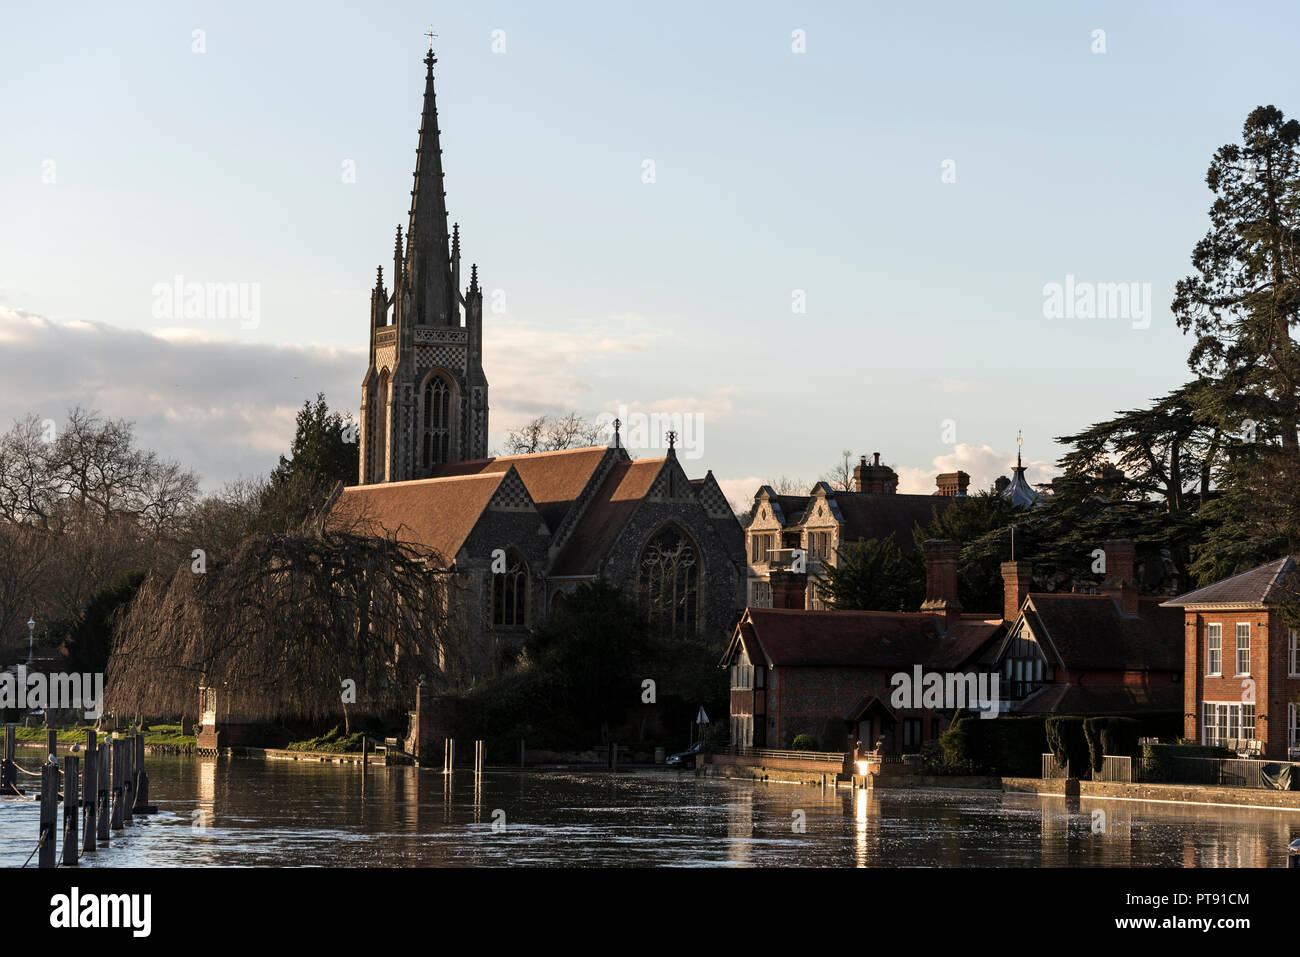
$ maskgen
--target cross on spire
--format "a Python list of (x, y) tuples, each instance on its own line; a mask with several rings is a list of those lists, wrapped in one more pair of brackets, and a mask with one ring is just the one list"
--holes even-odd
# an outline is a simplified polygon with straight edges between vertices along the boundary
[(668, 447), (671, 452), (675, 447), (675, 442), (677, 438), (677, 432), (671, 430), (667, 432)]
[(429, 43), (429, 52), (433, 53), (433, 40), (439, 36), (433, 30), (432, 24), (425, 35), (428, 37)]

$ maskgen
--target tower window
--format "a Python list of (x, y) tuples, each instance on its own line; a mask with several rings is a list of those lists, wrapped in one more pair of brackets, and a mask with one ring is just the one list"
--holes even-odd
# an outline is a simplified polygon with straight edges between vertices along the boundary
[(427, 470), (450, 461), (451, 415), (451, 400), (452, 388), (448, 382), (440, 376), (435, 375), (426, 380), (422, 400), (422, 435), (421, 462), (423, 469)]

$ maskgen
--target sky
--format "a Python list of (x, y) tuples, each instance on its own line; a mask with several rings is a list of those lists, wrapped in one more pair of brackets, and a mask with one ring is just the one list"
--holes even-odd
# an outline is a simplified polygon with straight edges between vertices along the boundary
[[(1300, 8), (1290, 3), (607, 3), (218, 3), (46, 4), (1, 0), (0, 52), (0, 428), (28, 413), (60, 421), (75, 404), (134, 421), (141, 442), (198, 470), (205, 488), (268, 471), (287, 448), (297, 407), (320, 391), (334, 409), (357, 410), (366, 361), (369, 290), (408, 211), (430, 23), (436, 33), (438, 102), (449, 208), (485, 290), (484, 366), (491, 386), (491, 445), (535, 414), (647, 415), (647, 456), (665, 424), (685, 423), (687, 472), (712, 471), (735, 501), (780, 477), (811, 483), (842, 457), (877, 452), (901, 473), (901, 491), (931, 492), (936, 472), (965, 468), (980, 488), (1008, 470), (1022, 429), (1030, 481), (1046, 481), (1064, 449), (1054, 441), (1186, 382), (1189, 345), (1168, 306), (1209, 223), (1205, 173), (1215, 148), (1238, 139), (1246, 114), (1261, 103), (1300, 112), (1294, 52)], [(167, 294), (177, 282), (238, 289), (243, 308), (189, 314)]]

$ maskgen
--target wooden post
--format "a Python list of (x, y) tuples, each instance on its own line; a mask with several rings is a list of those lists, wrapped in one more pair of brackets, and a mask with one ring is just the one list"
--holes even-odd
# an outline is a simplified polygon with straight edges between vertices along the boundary
[(149, 782), (148, 775), (145, 769), (145, 736), (143, 732), (136, 734), (135, 747), (135, 796), (133, 813), (146, 815), (156, 813), (156, 809), (149, 804)]
[(110, 840), (110, 830), (111, 816), (110, 805), (111, 779), (110, 764), (112, 739), (106, 737), (101, 746), (97, 746), (98, 767), (96, 772), (97, 802), (96, 814), (97, 834), (97, 844), (106, 846)]
[(481, 740), (475, 740), (475, 747), (474, 771), (476, 776), (482, 776), (484, 767), (484, 742)]
[(55, 764), (47, 763), (42, 766), (38, 838), (41, 842), (38, 853), (38, 867), (43, 868), (52, 868), (56, 866), (57, 857), (56, 840), (57, 842), (56, 825), (58, 798), (59, 770)]
[(123, 804), (122, 815), (124, 825), (128, 826), (133, 823), (134, 785), (134, 745), (131, 734), (121, 741), (123, 757)]
[(444, 765), (443, 774), (453, 774), (455, 754), (455, 741), (451, 738), (446, 738), (444, 746)]
[(98, 798), (97, 775), (99, 759), (97, 751), (97, 737), (94, 729), (88, 729), (87, 734), (84, 779), (84, 796), (82, 801), (84, 810), (83, 835), (83, 853), (93, 853), (96, 849), (96, 807)]
[(0, 766), (0, 793), (12, 794), (17, 792), (16, 780), (17, 772), (14, 760), (15, 756), (16, 738), (15, 725), (11, 723), (5, 725), (5, 733), (3, 762)]
[(524, 768), (526, 766), (525, 757), (525, 739), (520, 739), (520, 748), (519, 752), (520, 758), (520, 768)]
[(123, 770), (122, 741), (116, 738), (111, 741), (112, 748), (111, 755), (111, 773), (112, 805), (111, 826), (112, 830), (121, 830), (123, 826), (123, 810), (122, 806), (123, 794), (122, 778)]
[(57, 731), (54, 729), (47, 729), (47, 761), (57, 764)]
[(64, 757), (64, 785), (63, 844), (62, 865), (66, 867), (78, 865), (78, 827), (81, 810), (79, 795), (79, 760), (76, 756), (68, 755)]
[(368, 766), (369, 751), (370, 743), (367, 735), (362, 735), (362, 769), (364, 774)]

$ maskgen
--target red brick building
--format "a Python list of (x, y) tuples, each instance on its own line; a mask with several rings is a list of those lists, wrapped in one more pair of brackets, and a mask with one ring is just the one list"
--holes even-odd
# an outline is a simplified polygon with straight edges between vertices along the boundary
[(1181, 612), (1184, 618), (1185, 682), (1185, 737), (1199, 743), (1223, 745), (1230, 741), (1258, 741), (1263, 756), (1277, 759), (1300, 758), (1300, 634), (1283, 620), (1282, 605), (1295, 597), (1297, 558), (1288, 556), (1174, 598), (1164, 604)]

